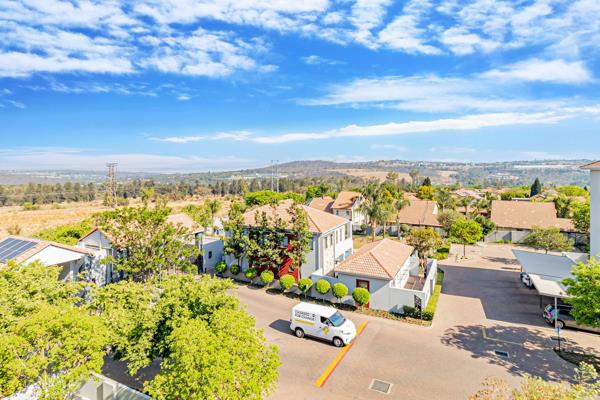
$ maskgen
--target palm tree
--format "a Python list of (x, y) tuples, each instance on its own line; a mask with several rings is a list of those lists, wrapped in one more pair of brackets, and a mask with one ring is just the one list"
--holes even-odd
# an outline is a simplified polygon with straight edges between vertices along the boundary
[(412, 190), (416, 190), (418, 186), (418, 179), (420, 175), (420, 172), (417, 170), (411, 170), (409, 173), (410, 178), (411, 176), (412, 184)]
[(399, 239), (401, 237), (400, 220), (400, 212), (405, 208), (409, 206), (410, 206), (410, 201), (406, 198), (405, 197), (404, 192), (399, 192), (394, 202), (394, 209), (396, 212), (396, 219), (397, 235)]
[(463, 207), (465, 207), (465, 215), (468, 219), (469, 215), (469, 207), (472, 203), (473, 202), (473, 198), (469, 196), (467, 196), (460, 199), (459, 204)]
[(371, 227), (372, 233), (372, 241), (375, 241), (375, 232), (378, 222), (380, 222), (384, 213), (384, 204), (382, 201), (382, 192), (381, 187), (378, 183), (370, 182), (361, 190), (364, 200), (360, 205), (358, 210), (365, 215)]
[(455, 209), (456, 203), (455, 199), (450, 192), (446, 189), (440, 189), (434, 196), (442, 212), (443, 211), (449, 209)]

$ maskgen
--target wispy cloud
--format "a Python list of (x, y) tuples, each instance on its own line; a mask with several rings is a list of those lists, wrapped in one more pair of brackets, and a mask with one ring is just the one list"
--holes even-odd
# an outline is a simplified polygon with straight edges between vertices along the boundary
[(397, 152), (404, 152), (408, 151), (408, 148), (406, 147), (393, 144), (373, 144), (369, 146), (371, 150), (385, 150)]
[(494, 79), (495, 78), (505, 80), (535, 81), (570, 84), (576, 84), (587, 83), (593, 81), (593, 76), (590, 70), (580, 61), (550, 60), (543, 60), (534, 58), (505, 66), (501, 68), (488, 71), (482, 74), (482, 77)]
[(343, 64), (343, 62), (326, 58), (318, 55), (310, 55), (301, 58), (302, 62), (308, 65), (338, 65)]

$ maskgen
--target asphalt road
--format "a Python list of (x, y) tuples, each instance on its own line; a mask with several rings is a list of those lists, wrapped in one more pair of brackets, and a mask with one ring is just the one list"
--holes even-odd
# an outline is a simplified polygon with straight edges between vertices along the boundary
[[(367, 320), (367, 326), (320, 389), (315, 384), (338, 354), (340, 350), (327, 343), (312, 339), (297, 339), (289, 329), (290, 310), (296, 301), (281, 295), (267, 293), (263, 290), (241, 286), (236, 292), (264, 333), (268, 341), (279, 346), (282, 363), (279, 383), (271, 399), (452, 399), (466, 399), (481, 387), (481, 382), (487, 377), (504, 378), (511, 386), (518, 385), (524, 374), (533, 374), (549, 379), (570, 379), (574, 367), (557, 357), (552, 350), (552, 330), (539, 320), (539, 299), (520, 284), (517, 272), (485, 268), (449, 266), (443, 268), (446, 272), (445, 285), (441, 296), (435, 321), (433, 327), (423, 327), (352, 313), (345, 314), (358, 325)], [(600, 336), (570, 332), (566, 335), (576, 344), (584, 348), (600, 348)], [(386, 395), (369, 389), (374, 378), (392, 384), (390, 394)], [(509, 357), (496, 355), (495, 350), (505, 351)]]

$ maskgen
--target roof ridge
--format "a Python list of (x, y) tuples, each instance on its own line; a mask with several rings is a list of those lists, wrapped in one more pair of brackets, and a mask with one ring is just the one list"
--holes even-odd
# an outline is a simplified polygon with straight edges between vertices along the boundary
[(386, 238), (382, 238), (382, 240), (378, 241), (376, 245), (371, 248), (368, 252), (380, 267), (385, 273), (388, 277), (392, 278), (392, 277), (387, 270), (383, 264), (373, 252), (376, 249), (385, 241), (386, 241)]

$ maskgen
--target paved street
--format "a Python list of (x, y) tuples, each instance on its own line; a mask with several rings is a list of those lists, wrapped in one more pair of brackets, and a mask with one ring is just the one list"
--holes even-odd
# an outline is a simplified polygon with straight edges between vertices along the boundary
[[(263, 329), (269, 342), (280, 346), (282, 364), (280, 381), (272, 399), (355, 399), (376, 398), (429, 399), (465, 399), (478, 390), (483, 379), (490, 376), (502, 377), (515, 386), (527, 372), (550, 379), (569, 379), (574, 367), (559, 358), (552, 352), (552, 329), (544, 324), (539, 315), (539, 301), (537, 296), (519, 283), (518, 272), (488, 265), (484, 268), (454, 265), (441, 267), (446, 271), (445, 283), (434, 325), (428, 328), (350, 313), (345, 314), (357, 324), (368, 321), (366, 328), (346, 354), (322, 388), (316, 388), (315, 383), (340, 350), (329, 344), (312, 339), (296, 339), (289, 330), (289, 312), (296, 301), (285, 297), (242, 286), (237, 291), (240, 299), (256, 318), (257, 326)], [(582, 348), (600, 348), (600, 336), (572, 331), (565, 333), (568, 338)], [(388, 396), (368, 389), (374, 378), (394, 384)], [(508, 359), (495, 355), (494, 350), (507, 351)]]

